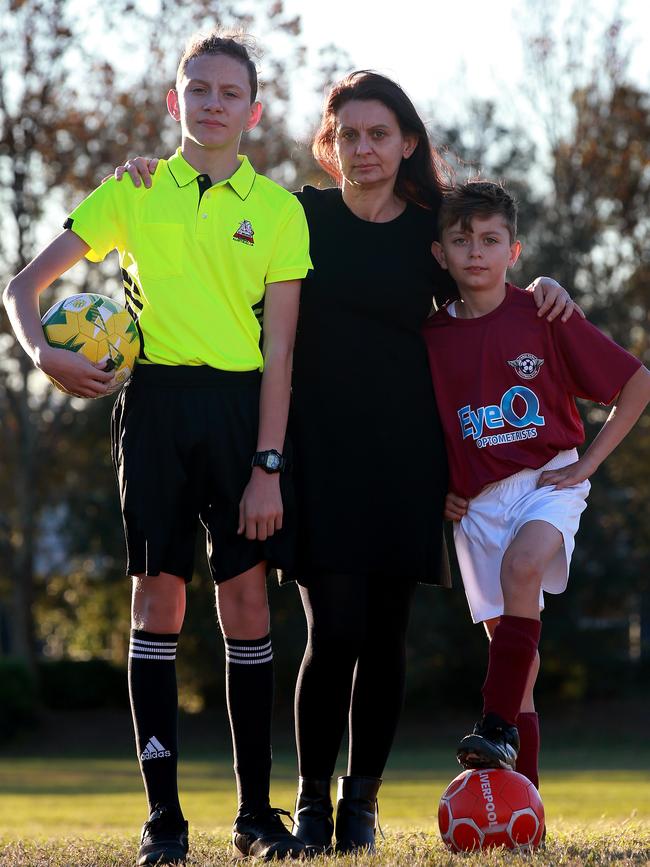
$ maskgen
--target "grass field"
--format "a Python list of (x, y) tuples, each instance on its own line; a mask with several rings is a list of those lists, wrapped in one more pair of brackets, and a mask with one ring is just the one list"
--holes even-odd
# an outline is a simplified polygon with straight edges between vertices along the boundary
[[(338, 858), (335, 864), (402, 865), (503, 864), (553, 865), (650, 864), (650, 746), (645, 735), (617, 741), (615, 751), (600, 742), (596, 731), (592, 742), (558, 747), (551, 742), (545, 751), (542, 787), (549, 832), (546, 849), (526, 858), (498, 852), (471, 856), (452, 856), (445, 851), (436, 831), (437, 799), (457, 770), (447, 750), (429, 748), (420, 732), (404, 732), (396, 746), (380, 795), (380, 819), (385, 836), (375, 857)], [(56, 738), (40, 739), (40, 756), (33, 744), (0, 757), (0, 867), (48, 867), (130, 865), (136, 850), (138, 827), (144, 819), (144, 803), (139, 775), (125, 747), (129, 738), (117, 733), (110, 739), (110, 730), (101, 737), (102, 747), (92, 756), (81, 733), (75, 739), (74, 732), (56, 749)], [(206, 740), (189, 743), (179, 772), (184, 811), (190, 820), (192, 856), (188, 864), (206, 867), (229, 864), (228, 831), (236, 808), (230, 758), (225, 750), (198, 757)], [(273, 803), (292, 808), (295, 789), (295, 760), (288, 746), (275, 753)], [(314, 867), (327, 861), (316, 858)]]

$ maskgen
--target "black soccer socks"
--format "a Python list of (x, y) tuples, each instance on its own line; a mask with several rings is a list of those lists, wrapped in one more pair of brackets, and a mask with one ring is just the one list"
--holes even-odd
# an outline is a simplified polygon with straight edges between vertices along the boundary
[(242, 640), (225, 637), (226, 661), (226, 689), (233, 744), (234, 765), (238, 794), (239, 813), (255, 814), (269, 806), (269, 799), (271, 764), (271, 725), (273, 694), (273, 658), (270, 634), (260, 639)]
[(178, 813), (178, 817), (182, 818), (178, 797), (177, 776), (178, 743), (177, 728), (178, 704), (175, 660), (178, 634), (155, 634), (140, 630), (132, 630), (129, 653), (128, 680), (137, 751), (151, 814), (157, 806), (165, 806), (171, 814)]

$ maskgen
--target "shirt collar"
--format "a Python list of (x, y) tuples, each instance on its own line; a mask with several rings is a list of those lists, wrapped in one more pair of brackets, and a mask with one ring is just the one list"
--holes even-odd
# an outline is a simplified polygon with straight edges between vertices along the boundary
[[(237, 155), (240, 165), (231, 177), (220, 182), (216, 186), (228, 183), (241, 199), (246, 199), (252, 188), (256, 173), (247, 157), (243, 155)], [(181, 147), (168, 159), (167, 163), (169, 170), (179, 187), (186, 186), (197, 178), (201, 174), (185, 160), (181, 153)]]

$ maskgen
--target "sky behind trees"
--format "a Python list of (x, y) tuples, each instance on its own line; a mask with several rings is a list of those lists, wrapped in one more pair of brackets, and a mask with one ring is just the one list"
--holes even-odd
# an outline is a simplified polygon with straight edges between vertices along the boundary
[[(523, 101), (516, 98), (529, 71), (525, 37), (538, 30), (542, 15), (548, 17), (548, 35), (561, 40), (571, 28), (583, 31), (587, 45), (586, 56), (598, 56), (597, 42), (603, 29), (618, 15), (627, 23), (631, 77), (643, 85), (650, 83), (650, 7), (645, 0), (587, 0), (579, 4), (572, 0), (472, 0), (457, 4), (418, 0), (387, 6), (366, 2), (351, 3), (346, 0), (330, 0), (326, 3), (305, 3), (300, 0), (285, 0), (284, 7), (288, 13), (300, 15), (302, 40), (306, 47), (307, 74), (294, 84), (298, 93), (313, 101), (313, 77), (308, 72), (318, 67), (318, 49), (328, 44), (334, 44), (349, 56), (350, 68), (372, 68), (396, 78), (420, 106), (435, 105), (436, 120), (443, 123), (462, 112), (469, 98), (495, 100), (505, 110), (515, 102), (518, 111)], [(299, 98), (293, 111), (306, 102)], [(297, 116), (294, 121), (299, 125), (302, 117)]]
[[(373, 68), (398, 80), (434, 124), (449, 124), (465, 113), (469, 99), (493, 100), (504, 114), (530, 111), (529, 94), (522, 92), (534, 76), (527, 39), (543, 30), (558, 43), (579, 33), (585, 44), (583, 62), (599, 57), (599, 42), (606, 27), (618, 16), (624, 22), (629, 54), (630, 78), (646, 88), (650, 83), (650, 7), (645, 0), (493, 0), (466, 0), (461, 5), (418, 0), (391, 5), (343, 0), (307, 3), (302, 0), (283, 0), (284, 15), (300, 17), (300, 41), (304, 49), (304, 63), (291, 77), (290, 125), (297, 135), (308, 134), (320, 109), (318, 91), (323, 85), (322, 66), (330, 61), (340, 75), (355, 68)], [(136, 27), (108, 34), (102, 26), (101, 10), (74, 0), (79, 18), (93, 23), (87, 34), (87, 50), (108, 54), (114, 68), (127, 78), (148, 62)], [(259, 7), (273, 8), (275, 1), (241, 0), (236, 13), (258, 18), (249, 30), (259, 41), (263, 53), (260, 64), (262, 79), (271, 75), (267, 63), (270, 57), (284, 54), (286, 35), (260, 27)], [(144, 15), (156, 15), (166, 0), (141, 0), (136, 5)], [(536, 124), (532, 111), (526, 122)], [(193, 27), (188, 15), (187, 35)]]

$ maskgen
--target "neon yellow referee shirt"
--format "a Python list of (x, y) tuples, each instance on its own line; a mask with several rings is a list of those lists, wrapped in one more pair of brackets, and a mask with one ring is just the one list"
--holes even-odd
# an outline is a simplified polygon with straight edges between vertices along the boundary
[(159, 163), (150, 188), (136, 187), (127, 180), (117, 183), (113, 178), (100, 186), (73, 210), (65, 225), (89, 245), (88, 260), (101, 262), (112, 249), (118, 250), (127, 307), (137, 321), (143, 343), (140, 362), (170, 365), (206, 365), (225, 370), (240, 371), (264, 368), (260, 345), (261, 318), (266, 284), (303, 278), (311, 267), (307, 224), (301, 204), (292, 194), (264, 176), (256, 173), (245, 155), (232, 177), (214, 184), (182, 158), (180, 147), (172, 157)]

